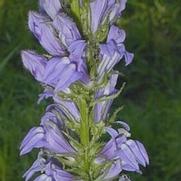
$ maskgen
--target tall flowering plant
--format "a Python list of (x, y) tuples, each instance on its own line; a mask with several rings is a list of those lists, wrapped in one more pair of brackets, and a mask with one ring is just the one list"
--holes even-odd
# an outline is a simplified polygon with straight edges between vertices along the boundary
[(122, 108), (118, 108), (111, 116), (110, 110), (113, 100), (123, 91), (115, 88), (118, 80), (119, 72), (114, 70), (115, 65), (124, 60), (127, 66), (133, 61), (133, 54), (128, 52), (125, 47), (124, 42), (126, 36), (125, 31), (119, 28), (115, 24), (116, 20), (121, 16), (126, 4), (126, 0), (39, 0), (39, 4), (40, 8), (39, 12), (30, 11), (28, 24), (30, 30), (41, 45), (45, 49), (46, 53), (42, 55), (30, 50), (22, 51), (22, 60), (25, 68), (29, 70), (36, 80), (40, 83), (44, 90), (40, 95), (38, 102), (47, 99), (51, 99), (51, 104), (47, 106), (46, 110), (41, 119), (40, 125), (31, 129), (22, 142), (20, 147), (21, 155), (25, 155), (34, 149), (40, 149), (38, 157), (31, 167), (23, 176), (26, 181), (33, 179), (36, 181), (97, 181), (130, 180), (124, 175), (126, 171), (141, 173), (140, 165), (145, 166), (150, 163), (145, 149), (142, 143), (131, 139), (130, 128), (125, 122), (115, 120), (117, 114)]

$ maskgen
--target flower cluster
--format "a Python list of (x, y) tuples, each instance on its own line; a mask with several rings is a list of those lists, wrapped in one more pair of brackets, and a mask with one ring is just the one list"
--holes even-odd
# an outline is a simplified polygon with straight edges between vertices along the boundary
[(116, 88), (119, 72), (114, 70), (115, 65), (123, 59), (128, 66), (133, 60), (133, 54), (127, 51), (124, 45), (124, 41), (126, 37), (125, 31), (114, 25), (116, 21), (121, 15), (126, 6), (126, 0), (87, 0), (83, 1), (79, 0), (70, 1), (58, 0), (39, 0), (40, 11), (36, 12), (30, 11), (28, 24), (30, 30), (46, 52), (42, 56), (31, 50), (22, 51), (22, 59), (25, 67), (42, 86), (44, 90), (40, 95), (38, 102), (47, 99), (51, 99), (51, 104), (47, 106), (44, 116), (42, 116), (40, 126), (32, 128), (22, 142), (20, 147), (21, 155), (25, 155), (34, 149), (40, 149), (37, 159), (32, 166), (24, 175), (26, 181), (32, 178), (36, 181), (78, 181), (88, 180), (93, 181), (112, 180), (119, 179), (120, 181), (129, 180), (125, 175), (121, 175), (124, 171), (128, 171), (141, 173), (139, 165), (146, 166), (149, 162), (147, 154), (143, 144), (138, 141), (130, 139), (130, 127), (124, 122), (120, 121), (114, 122), (119, 109), (111, 116), (110, 110), (113, 100), (122, 92)]

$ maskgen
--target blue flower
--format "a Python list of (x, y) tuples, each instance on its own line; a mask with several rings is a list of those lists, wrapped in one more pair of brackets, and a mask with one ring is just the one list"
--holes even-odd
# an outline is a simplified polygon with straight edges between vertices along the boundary
[(56, 181), (60, 180), (67, 181), (72, 181), (74, 178), (74, 176), (69, 173), (65, 171), (59, 166), (56, 164), (56, 160), (51, 159), (51, 158), (48, 160), (44, 159), (41, 155), (39, 157), (33, 164), (29, 170), (27, 170), (23, 177), (24, 177), (26, 181), (29, 181), (33, 176), (34, 175), (38, 172), (42, 175), (36, 176), (38, 177), (34, 180), (37, 181), (41, 181), (45, 180), (48, 181), (52, 181), (56, 180)]
[(67, 140), (59, 128), (54, 122), (50, 120), (52, 118), (50, 117), (49, 116), (49, 120), (45, 122), (44, 120), (41, 125), (42, 126), (32, 128), (22, 142), (21, 146), (20, 147), (21, 153), (19, 154), (23, 155), (29, 153), (32, 149), (37, 148), (43, 148), (48, 150), (54, 153), (59, 154), (73, 154), (75, 151), (68, 141)]
[[(45, 113), (41, 118), (40, 125), (31, 129), (22, 141), (20, 148), (20, 155), (24, 155), (35, 149), (41, 149), (37, 159), (29, 170), (23, 176), (26, 181), (33, 179), (36, 181), (60, 181), (91, 180), (111, 180), (118, 179), (122, 181), (130, 180), (120, 174), (124, 171), (128, 171), (141, 173), (140, 166), (146, 167), (149, 163), (148, 155), (142, 143), (138, 141), (130, 139), (130, 127), (125, 123), (120, 121), (116, 122), (122, 128), (118, 129), (113, 129), (111, 124), (110, 111), (111, 106), (115, 97), (120, 91), (116, 89), (119, 73), (113, 69), (123, 58), (127, 67), (133, 60), (134, 55), (126, 50), (124, 43), (126, 36), (126, 32), (113, 24), (121, 15), (126, 6), (126, 0), (95, 0), (88, 3), (79, 0), (68, 2), (69, 6), (65, 6), (66, 1), (54, 0), (39, 0), (40, 12), (29, 11), (29, 16), (28, 25), (30, 30), (41, 45), (45, 49), (45, 54), (41, 55), (29, 50), (22, 51), (21, 55), (24, 66), (42, 86), (44, 90), (39, 96), (38, 104), (45, 99), (50, 99), (52, 103), (47, 106)], [(100, 36), (104, 28), (108, 31), (106, 41), (101, 43), (96, 39), (98, 34)], [(72, 8), (80, 13), (80, 17), (69, 17), (72, 13)], [(91, 31), (90, 36), (81, 33), (82, 27), (86, 28), (82, 32)], [(106, 133), (109, 139), (107, 142), (101, 139)], [(78, 20), (79, 24), (79, 28), (74, 20)]]
[(123, 10), (125, 9), (127, 0), (95, 0), (90, 3), (91, 11), (91, 28), (93, 33), (96, 33), (101, 26), (108, 22), (111, 23), (115, 21), (115, 20), (121, 16)]
[(111, 138), (105, 145), (101, 151), (99, 156), (98, 159), (100, 163), (103, 163), (108, 160), (112, 160), (112, 164), (110, 168), (103, 173), (105, 179), (119, 176), (122, 170), (141, 173), (139, 166), (139, 164), (145, 167), (149, 164), (149, 161), (147, 153), (142, 143), (139, 143), (141, 142), (126, 138), (130, 136), (128, 130), (129, 132), (129, 126), (126, 125), (126, 128), (124, 123), (120, 122), (125, 128), (124, 129), (120, 129), (120, 131), (118, 131), (110, 127), (106, 128), (107, 133), (111, 136)]

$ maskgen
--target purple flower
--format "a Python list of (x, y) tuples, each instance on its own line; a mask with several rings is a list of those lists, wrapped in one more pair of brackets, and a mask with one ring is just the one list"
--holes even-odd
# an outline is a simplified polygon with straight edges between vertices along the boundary
[[(88, 81), (88, 76), (83, 75), (87, 73), (85, 72), (80, 72), (76, 69), (78, 69), (76, 62), (71, 62), (71, 60), (67, 57), (62, 58), (56, 57), (51, 58), (48, 62), (46, 58), (45, 58), (34, 53), (35, 52), (28, 51), (24, 51), (23, 50), (22, 55), (23, 62), (25, 66), (32, 74), (35, 78), (37, 80), (46, 85), (51, 86), (55, 88), (55, 91), (62, 91), (66, 89), (73, 83), (81, 79), (85, 79), (85, 77), (87, 77), (85, 82)], [(84, 78), (81, 77), (84, 76)]]
[(34, 35), (38, 40), (42, 46), (46, 51), (52, 55), (57, 56), (62, 56), (66, 54), (65, 49), (65, 48), (61, 42), (58, 38), (56, 33), (52, 25), (52, 22), (46, 17), (42, 15), (35, 12), (29, 12), (29, 20), (28, 25), (29, 23), (29, 28)]
[[(108, 115), (108, 113), (112, 104), (113, 100), (107, 100), (96, 104), (94, 112), (94, 118), (95, 122), (100, 122), (101, 120), (103, 121), (107, 119)], [(96, 99), (99, 99), (100, 97), (107, 96), (111, 95), (117, 92), (117, 89), (116, 91), (115, 87), (117, 83), (118, 75), (116, 74), (114, 74), (110, 76), (110, 79), (107, 85), (103, 88), (99, 90), (96, 94)]]
[(127, 0), (117, 0), (119, 1), (113, 0), (95, 0), (90, 3), (91, 11), (91, 28), (93, 33), (95, 33), (99, 28), (102, 25), (106, 22), (112, 23), (114, 20), (120, 16), (121, 16), (123, 10), (125, 9)]
[(125, 31), (122, 29), (120, 29), (114, 25), (113, 24), (110, 28), (107, 39), (107, 43), (108, 42), (112, 40), (114, 40), (118, 46), (120, 45), (125, 41), (126, 35)]
[[(56, 0), (53, 4), (49, 1), (41, 0), (40, 5), (50, 16), (50, 13), (56, 14), (52, 22), (48, 17), (43, 14), (39, 14), (35, 12), (29, 12), (29, 27), (42, 46), (50, 53), (53, 57), (48, 60), (42, 56), (37, 55), (32, 52), (23, 52), (22, 57), (26, 68), (32, 73), (34, 77), (44, 85), (52, 87), (55, 89), (55, 92), (61, 91), (65, 91), (71, 84), (79, 80), (86, 85), (89, 81), (89, 77), (87, 73), (87, 67), (84, 59), (86, 43), (82, 40), (79, 32), (77, 28), (75, 23), (68, 17), (62, 13), (58, 13), (61, 8), (61, 6)], [(69, 52), (69, 57), (64, 56)]]
[(32, 51), (22, 51), (21, 54), (23, 63), (26, 69), (28, 69), (35, 78), (37, 80), (41, 82), (43, 79), (44, 74), (45, 72), (45, 68), (48, 60), (44, 57), (39, 55)]
[(120, 160), (116, 160), (115, 163), (114, 161), (111, 167), (112, 168), (109, 168), (106, 172), (103, 177), (105, 181), (106, 180), (110, 180), (113, 179), (119, 175), (122, 170), (121, 160), (120, 162)]
[(80, 70), (80, 71), (84, 68), (86, 68), (85, 55), (86, 44), (84, 40), (78, 40), (73, 42), (72, 42), (68, 48), (69, 53), (70, 51), (70, 56), (69, 56), (71, 61), (74, 62), (76, 62), (78, 66), (78, 70)]
[(107, 43), (111, 41), (114, 41), (116, 43), (118, 50), (120, 54), (120, 55), (124, 56), (125, 60), (126, 66), (130, 64), (132, 61), (134, 57), (134, 54), (127, 52), (123, 43), (126, 37), (126, 34), (124, 30), (120, 29), (117, 27), (113, 25), (112, 25), (109, 32), (107, 40)]
[(99, 80), (101, 80), (105, 74), (110, 72), (117, 63), (122, 59), (123, 55), (122, 53), (121, 55), (116, 44), (114, 41), (111, 41), (106, 44), (104, 44), (100, 45), (100, 58), (101, 60), (97, 70), (99, 76), (98, 77)]
[(39, 158), (35, 161), (31, 167), (31, 168), (28, 169), (23, 176), (24, 179), (25, 177), (25, 181), (26, 181), (30, 180), (33, 175), (37, 172), (40, 172), (45, 170), (46, 162), (46, 160), (45, 159), (41, 157), (42, 158)]
[(67, 16), (67, 15), (63, 13), (59, 13), (61, 14), (57, 15), (53, 22), (53, 25), (58, 32), (58, 35), (62, 43), (67, 47), (73, 42), (77, 40), (80, 40), (81, 38), (81, 36), (78, 29), (76, 25), (72, 20), (72, 19)]
[(50, 0), (39, 0), (40, 8), (41, 12), (45, 12), (53, 19), (55, 18), (58, 13), (59, 13), (62, 8), (61, 5), (60, 0), (52, 0), (54, 1)]
[(145, 167), (149, 162), (148, 156), (144, 147), (143, 144), (138, 141), (135, 141), (131, 139), (127, 139), (126, 135), (123, 133), (129, 131), (127, 130), (123, 131), (123, 129), (120, 130), (121, 133), (112, 128), (107, 128), (107, 131), (111, 137), (111, 138), (101, 151), (100, 156), (103, 159), (113, 161), (113, 164), (111, 168), (104, 174), (108, 176), (106, 177), (112, 176), (112, 173), (117, 173), (117, 177), (122, 170), (136, 172), (140, 173), (141, 172), (139, 167), (139, 163), (140, 164)]
[(60, 77), (59, 81), (56, 86), (55, 89), (55, 91), (58, 91), (63, 90), (70, 86), (70, 85), (78, 80), (82, 77), (82, 73), (77, 71), (76, 70), (76, 64), (72, 63), (68, 65), (66, 65), (68, 66), (64, 69), (62, 74), (64, 75)]
[(86, 58), (85, 54), (86, 50), (85, 51), (86, 47), (86, 44), (84, 40), (78, 40), (74, 41), (68, 48), (68, 50), (70, 53), (69, 59), (70, 57), (71, 62), (75, 62), (77, 66), (77, 69), (80, 73), (81, 71), (83, 75), (80, 79), (84, 84), (88, 84), (90, 81), (90, 76), (89, 78), (86, 62)]
[(45, 71), (43, 82), (44, 83), (53, 87), (55, 87), (55, 91), (58, 91), (66, 89), (68, 87), (74, 82), (80, 79), (82, 75), (80, 71), (79, 73), (77, 70), (77, 66), (75, 63), (71, 63), (70, 59), (66, 57), (63, 58), (55, 57), (48, 61)]
[(56, 125), (59, 129), (63, 129), (62, 128), (64, 125), (64, 121), (60, 118), (62, 117), (60, 117), (62, 113), (60, 109), (59, 109), (57, 105), (49, 105), (46, 110), (46, 113), (42, 116), (41, 121), (41, 125), (46, 125), (46, 123), (50, 121)]
[(73, 175), (65, 171), (58, 166), (54, 163), (55, 161), (51, 159), (48, 161), (41, 157), (35, 161), (30, 169), (26, 171), (26, 172), (23, 177), (24, 177), (26, 181), (29, 181), (34, 174), (38, 172), (39, 172), (43, 173), (34, 180), (41, 181), (55, 181), (53, 180), (73, 181), (74, 179)]
[[(41, 150), (37, 159), (32, 166), (24, 175), (25, 180), (28, 181), (33, 178), (36, 181), (59, 181), (88, 180), (91, 174), (92, 180), (110, 180), (118, 179), (122, 181), (127, 179), (119, 175), (124, 171), (140, 172), (140, 165), (145, 167), (149, 162), (148, 156), (142, 143), (128, 138), (130, 129), (126, 123), (119, 121), (115, 123), (122, 127), (117, 130), (112, 128), (108, 121), (110, 108), (114, 98), (120, 93), (116, 88), (118, 77), (118, 73), (113, 70), (123, 57), (126, 65), (130, 64), (133, 59), (133, 54), (126, 51), (124, 44), (126, 36), (126, 32), (112, 24), (120, 17), (126, 5), (126, 0), (96, 0), (92, 1), (88, 4), (82, 1), (69, 2), (58, 0), (39, 0), (40, 13), (30, 11), (28, 24), (29, 28), (41, 45), (48, 53), (48, 55), (41, 56), (32, 51), (22, 51), (22, 59), (25, 67), (43, 87), (44, 91), (39, 96), (38, 103), (44, 99), (51, 98), (51, 104), (47, 106), (45, 114), (42, 116), (40, 126), (32, 128), (25, 137), (20, 146), (20, 154), (24, 155), (36, 148)], [(83, 25), (82, 20), (86, 18), (91, 27), (85, 26), (78, 28), (74, 20), (67, 15), (80, 10), (80, 14), (75, 19), (79, 21), (79, 25)], [(92, 31), (94, 38), (83, 36), (79, 33), (79, 29), (85, 28), (83, 32)], [(106, 144), (99, 138), (108, 132), (110, 138)], [(88, 167), (102, 169), (99, 173), (87, 169), (87, 160), (90, 166)], [(100, 59), (99, 64), (87, 61), (91, 59)], [(98, 42), (104, 38), (109, 27), (109, 29), (106, 42)], [(90, 5), (90, 17), (87, 16), (87, 5)], [(102, 38), (101, 35), (102, 30), (105, 30)], [(93, 118), (94, 122), (90, 123)]]
[(111, 22), (115, 20), (115, 18), (117, 18), (121, 16), (122, 12), (126, 7), (127, 0), (118, 0), (115, 4), (111, 10), (111, 12), (109, 16), (109, 21)]
[(59, 115), (63, 114), (67, 119), (71, 121), (75, 121), (79, 122), (80, 120), (80, 114), (76, 105), (73, 101), (69, 100), (66, 101), (61, 99), (50, 87), (49, 89), (45, 89), (44, 92), (39, 95), (39, 98), (38, 103), (39, 103), (44, 99), (50, 98), (51, 97), (54, 101), (55, 104), (51, 105), (49, 105), (46, 111), (49, 112), (49, 110), (53, 110), (52, 109), (57, 111)]
[(108, 14), (108, 12), (114, 4), (115, 2), (115, 0), (95, 0), (90, 3), (91, 11), (91, 28), (93, 33), (95, 33), (106, 18)]
[(113, 25), (114, 26), (111, 26), (108, 36), (106, 44), (101, 44), (100, 47), (100, 58), (101, 60), (97, 70), (99, 76), (98, 77), (99, 80), (101, 80), (105, 74), (110, 72), (114, 67), (115, 65), (119, 63), (122, 58), (124, 57), (126, 65), (128, 65), (132, 62), (134, 55), (131, 53), (127, 52), (123, 43), (123, 40), (124, 42), (126, 36), (124, 31)]
[(39, 127), (32, 128), (24, 139), (20, 147), (21, 153), (19, 154), (23, 155), (28, 153), (34, 148), (44, 148), (54, 153), (61, 154), (73, 154), (75, 151), (72, 147), (68, 142), (57, 126), (56, 124), (55, 124), (51, 121), (47, 121), (42, 123), (44, 124)]
[(42, 140), (44, 139), (44, 129), (41, 127), (35, 127), (33, 128), (32, 128), (24, 139), (21, 144), (20, 149), (21, 150), (20, 155), (23, 155), (28, 153), (34, 148), (38, 148), (43, 147), (43, 144)]
[(57, 105), (57, 106), (68, 119), (68, 120), (75, 121), (79, 122), (80, 120), (80, 112), (79, 112), (77, 107), (75, 103), (72, 101), (65, 101), (61, 100), (61, 98), (55, 96), (54, 99), (54, 100)]

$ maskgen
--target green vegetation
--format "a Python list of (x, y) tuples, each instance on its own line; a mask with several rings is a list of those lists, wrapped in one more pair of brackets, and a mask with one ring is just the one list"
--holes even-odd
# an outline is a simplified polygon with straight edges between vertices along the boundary
[[(124, 18), (120, 20), (120, 24), (127, 32), (127, 45), (130, 51), (135, 52), (135, 60), (133, 64), (126, 68), (122, 64), (117, 68), (125, 73), (126, 77), (120, 78), (120, 87), (122, 81), (126, 81), (127, 83), (124, 93), (114, 104), (114, 108), (123, 104), (125, 108), (119, 115), (118, 119), (126, 120), (131, 125), (133, 138), (138, 139), (145, 143), (149, 153), (151, 162), (149, 167), (144, 171), (143, 176), (139, 176), (131, 175), (133, 181), (176, 181), (181, 180), (181, 157), (179, 157), (181, 148), (181, 144), (180, 140), (181, 134), (180, 130), (181, 126), (181, 97), (180, 93), (181, 87), (181, 63), (180, 59), (181, 55), (181, 25), (179, 22), (181, 14), (180, 0), (176, 0), (172, 1), (168, 0), (129, 0), (127, 11), (124, 14)], [(28, 31), (27, 26), (27, 13), (29, 9), (36, 9), (37, 0), (0, 0), (0, 100), (0, 181), (22, 181), (21, 176), (33, 161), (34, 155), (29, 156), (22, 159), (19, 156), (19, 145), (26, 132), (33, 126), (37, 125), (46, 105), (37, 106), (36, 101), (41, 90), (40, 86), (23, 69), (19, 54), (21, 49), (41, 49)]]

